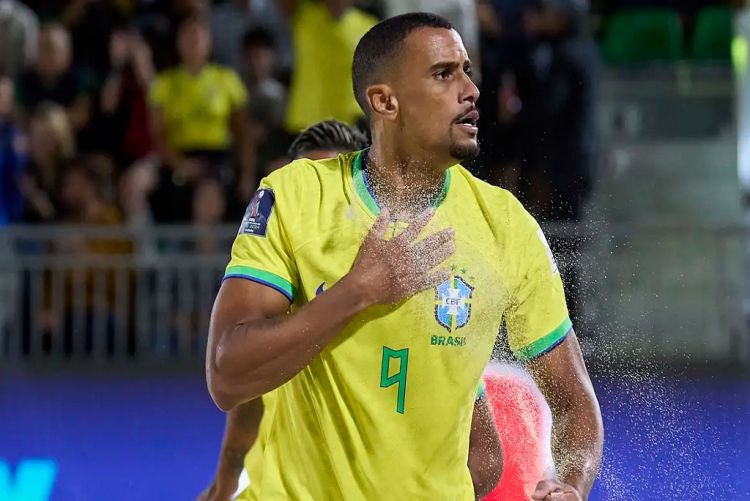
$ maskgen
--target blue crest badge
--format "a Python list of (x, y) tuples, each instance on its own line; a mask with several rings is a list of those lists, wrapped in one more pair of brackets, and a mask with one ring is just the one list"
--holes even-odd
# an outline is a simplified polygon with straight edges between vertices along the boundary
[(267, 227), (275, 201), (275, 197), (273, 191), (267, 188), (263, 188), (256, 191), (245, 212), (239, 231), (239, 233), (266, 237)]
[(450, 333), (466, 325), (470, 319), (471, 313), (471, 299), (474, 288), (470, 285), (461, 277), (453, 274), (449, 279), (440, 284), (436, 289), (435, 304), (435, 317), (439, 324), (446, 328)]

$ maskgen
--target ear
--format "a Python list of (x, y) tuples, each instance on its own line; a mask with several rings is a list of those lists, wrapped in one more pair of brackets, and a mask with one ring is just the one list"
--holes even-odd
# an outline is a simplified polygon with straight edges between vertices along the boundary
[(398, 115), (399, 107), (398, 101), (389, 86), (385, 84), (371, 85), (367, 89), (366, 94), (368, 102), (373, 114), (387, 120), (393, 120)]

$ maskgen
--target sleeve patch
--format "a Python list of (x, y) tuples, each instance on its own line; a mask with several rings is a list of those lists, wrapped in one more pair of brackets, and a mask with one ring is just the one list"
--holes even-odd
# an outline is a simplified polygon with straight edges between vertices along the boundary
[(275, 196), (272, 190), (267, 188), (263, 188), (256, 191), (246, 210), (238, 233), (266, 237), (268, 224), (275, 201)]
[(544, 246), (546, 250), (548, 258), (549, 259), (552, 272), (553, 276), (559, 273), (558, 265), (552, 251), (544, 234), (540, 227), (537, 232), (538, 237)]

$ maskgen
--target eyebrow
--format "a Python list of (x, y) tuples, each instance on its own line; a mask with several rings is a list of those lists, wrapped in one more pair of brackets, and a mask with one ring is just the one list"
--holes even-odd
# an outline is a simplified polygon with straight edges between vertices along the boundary
[[(433, 64), (429, 69), (429, 73), (433, 73), (439, 70), (450, 69), (456, 69), (461, 65), (457, 62), (453, 61), (444, 61)], [(464, 72), (468, 69), (472, 68), (472, 64), (470, 60), (467, 59), (463, 65)]]

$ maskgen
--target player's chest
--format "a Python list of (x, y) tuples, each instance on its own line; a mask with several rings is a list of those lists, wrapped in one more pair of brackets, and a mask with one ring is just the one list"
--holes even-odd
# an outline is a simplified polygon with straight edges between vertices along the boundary
[[(413, 345), (440, 351), (462, 351), (471, 345), (490, 338), (494, 341), (499, 328), (503, 312), (507, 308), (509, 295), (506, 278), (498, 266), (498, 252), (479, 230), (466, 231), (456, 227), (455, 252), (443, 265), (450, 275), (438, 284), (394, 306), (375, 307), (363, 313), (360, 324), (369, 326), (365, 330), (377, 331), (379, 340), (394, 338), (402, 342), (407, 338)], [(295, 261), (300, 274), (301, 303), (310, 301), (336, 283), (349, 272), (359, 251), (366, 228), (351, 224), (341, 226), (306, 244), (295, 253)], [(362, 334), (361, 339), (366, 342), (368, 337)]]

